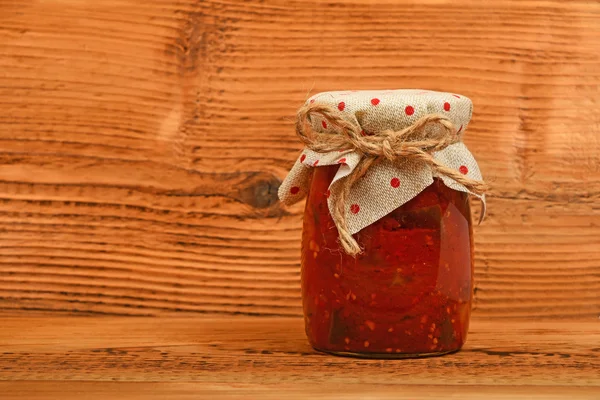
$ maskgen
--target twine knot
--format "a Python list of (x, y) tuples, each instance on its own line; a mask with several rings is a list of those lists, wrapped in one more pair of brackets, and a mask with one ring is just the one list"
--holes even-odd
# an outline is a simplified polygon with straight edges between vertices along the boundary
[[(445, 116), (434, 114), (425, 115), (409, 126), (399, 131), (385, 130), (366, 135), (359, 125), (346, 120), (330, 106), (314, 103), (303, 106), (298, 112), (296, 124), (296, 132), (301, 141), (310, 149), (319, 153), (352, 150), (363, 156), (353, 171), (347, 176), (340, 179), (341, 189), (333, 200), (334, 204), (332, 216), (338, 230), (340, 242), (346, 253), (355, 256), (363, 251), (348, 230), (346, 218), (346, 201), (351, 188), (366, 172), (370, 167), (382, 159), (393, 161), (402, 159), (420, 161), (430, 166), (437, 174), (446, 176), (461, 184), (471, 192), (480, 195), (485, 193), (487, 186), (484, 182), (471, 179), (454, 169), (444, 165), (433, 157), (433, 153), (444, 149), (460, 140), (453, 123)], [(318, 132), (312, 128), (312, 116), (324, 118), (330, 126), (336, 128), (337, 134)]]

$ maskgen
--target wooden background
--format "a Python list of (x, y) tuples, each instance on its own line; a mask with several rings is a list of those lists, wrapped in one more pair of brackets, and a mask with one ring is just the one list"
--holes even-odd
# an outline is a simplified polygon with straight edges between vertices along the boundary
[(206, 313), (300, 316), (299, 259), (302, 205), (284, 209), (276, 199), (277, 188), (301, 148), (291, 127), (295, 111), (310, 92), (341, 89), (420, 88), (462, 93), (474, 100), (474, 116), (465, 140), (492, 186), (487, 220), (476, 230), (476, 316), (491, 318), (598, 319), (600, 307), (600, 3), (583, 1), (470, 1), (264, 0), (148, 1), (0, 0), (0, 314), (51, 312), (135, 315)]

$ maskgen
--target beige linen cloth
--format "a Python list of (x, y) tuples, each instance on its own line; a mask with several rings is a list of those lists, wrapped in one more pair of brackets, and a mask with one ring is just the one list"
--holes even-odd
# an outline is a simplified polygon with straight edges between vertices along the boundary
[[(421, 90), (397, 90), (369, 91), (340, 91), (319, 93), (309, 99), (306, 103), (320, 103), (338, 109), (343, 118), (360, 126), (366, 135), (387, 129), (397, 131), (409, 126), (425, 115), (432, 114), (444, 115), (452, 121), (460, 138), (467, 129), (472, 113), (472, 103), (470, 99), (458, 94)], [(414, 160), (383, 160), (371, 167), (363, 177), (352, 186), (347, 203), (346, 218), (349, 232), (353, 234), (381, 218), (415, 197), (432, 183), (436, 175), (429, 166)], [(291, 205), (303, 199), (308, 192), (312, 169), (330, 165), (341, 164), (329, 188), (328, 208), (332, 213), (335, 197), (341, 185), (337, 185), (340, 179), (350, 174), (361, 158), (361, 154), (351, 150), (320, 153), (305, 148), (278, 190), (279, 199), (286, 205)], [(475, 180), (482, 180), (481, 172), (473, 156), (461, 141), (433, 154), (435, 159)], [(469, 193), (481, 199), (485, 212), (485, 197), (471, 192), (451, 178), (439, 176), (447, 187)], [(335, 133), (323, 118), (315, 117), (312, 121), (314, 131)]]

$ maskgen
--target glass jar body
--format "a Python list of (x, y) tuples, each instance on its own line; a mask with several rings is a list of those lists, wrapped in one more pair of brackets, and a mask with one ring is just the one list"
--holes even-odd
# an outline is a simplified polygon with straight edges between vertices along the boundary
[(397, 358), (439, 355), (459, 350), (466, 340), (472, 300), (473, 270), (473, 253), (472, 226), (468, 195), (448, 188), (439, 179), (407, 203), (354, 235), (364, 252), (354, 258), (344, 253), (338, 242), (338, 233), (327, 206), (328, 188), (337, 170), (337, 166), (315, 167), (305, 209), (302, 240), (302, 291), (306, 333), (311, 344), (316, 350), (343, 355), (379, 358)]

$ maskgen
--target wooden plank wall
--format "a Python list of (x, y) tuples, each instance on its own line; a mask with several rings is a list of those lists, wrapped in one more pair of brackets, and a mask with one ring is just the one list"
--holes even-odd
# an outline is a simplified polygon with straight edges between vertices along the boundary
[(492, 186), (488, 218), (476, 231), (476, 316), (492, 318), (597, 318), (600, 311), (600, 3), (582, 1), (401, 1), (335, 0), (324, 2), (301, 0), (154, 0), (142, 3), (133, 0), (75, 1), (1, 0), (0, 11), (0, 313), (49, 312), (149, 315), (180, 313), (235, 313), (269, 315), (299, 315), (299, 247), (302, 205), (284, 209), (277, 201), (276, 190), (301, 148), (291, 128), (295, 111), (309, 93), (335, 89), (422, 88), (462, 93), (475, 101), (474, 118), (465, 139)]

